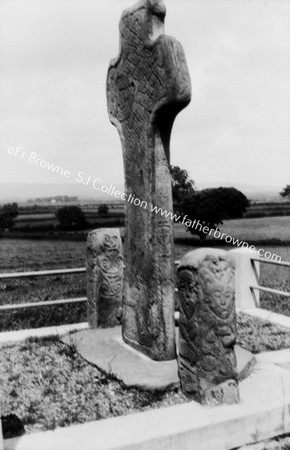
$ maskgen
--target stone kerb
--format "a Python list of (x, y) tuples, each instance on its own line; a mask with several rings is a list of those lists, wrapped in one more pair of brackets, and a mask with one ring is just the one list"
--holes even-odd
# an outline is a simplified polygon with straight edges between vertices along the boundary
[(260, 300), (260, 295), (258, 290), (252, 290), (249, 286), (257, 285), (259, 284), (260, 268), (260, 263), (251, 259), (257, 255), (257, 253), (245, 248), (230, 250), (230, 252), (235, 259), (236, 270), (235, 281), (235, 296), (236, 308), (240, 310), (259, 308)]
[(87, 302), (88, 322), (91, 328), (104, 328), (119, 326), (122, 312), (123, 278), (123, 272), (124, 268), (121, 237), (118, 229), (104, 228), (91, 231), (88, 235), (87, 244)]
[(178, 368), (182, 391), (186, 396), (202, 403), (211, 405), (237, 403), (239, 402), (239, 393), (237, 377), (237, 361), (234, 347), (236, 340), (236, 325), (234, 291), (234, 280), (235, 272), (234, 259), (227, 251), (209, 248), (190, 251), (182, 258), (177, 269), (180, 304), (178, 354)]

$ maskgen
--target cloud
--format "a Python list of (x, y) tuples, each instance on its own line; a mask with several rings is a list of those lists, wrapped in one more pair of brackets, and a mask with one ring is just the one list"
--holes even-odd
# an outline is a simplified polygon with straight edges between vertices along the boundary
[[(192, 102), (177, 118), (172, 132), (171, 153), (173, 163), (188, 169), (197, 182), (220, 180), (260, 184), (273, 184), (281, 187), (289, 182), (290, 56), (290, 2), (258, 0), (254, 2), (219, 0), (167, 0), (166, 32), (176, 37), (184, 47), (192, 81)], [(12, 145), (20, 145), (30, 151), (35, 151), (45, 159), (71, 168), (75, 171), (95, 172), (106, 181), (123, 180), (123, 167), (121, 146), (117, 131), (108, 120), (105, 89), (106, 77), (109, 61), (117, 55), (119, 46), (118, 24), (122, 10), (129, 6), (127, 0), (13, 0), (1, 2), (0, 82), (1, 88), (0, 115), (3, 126), (0, 137), (1, 151), (1, 181), (25, 181), (46, 177), (43, 181), (56, 182), (49, 173), (37, 172), (31, 167), (24, 168), (23, 162), (7, 158), (7, 148)]]

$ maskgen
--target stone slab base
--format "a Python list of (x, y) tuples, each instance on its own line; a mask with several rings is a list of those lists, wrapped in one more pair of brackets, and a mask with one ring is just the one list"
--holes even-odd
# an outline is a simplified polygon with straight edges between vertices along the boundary
[[(164, 390), (171, 387), (179, 386), (179, 380), (177, 370), (177, 360), (157, 362), (135, 350), (123, 342), (121, 334), (121, 327), (115, 327), (115, 328), (84, 330), (69, 334), (65, 336), (61, 339), (65, 344), (74, 346), (79, 354), (85, 359), (107, 373), (110, 373), (129, 387), (135, 386), (147, 390)], [(255, 357), (250, 353), (237, 346), (236, 351), (238, 366), (239, 379), (243, 379), (250, 374), (255, 364)]]
[(82, 357), (102, 370), (113, 375), (127, 386), (136, 386), (148, 390), (162, 390), (179, 385), (176, 360), (160, 362), (155, 361), (133, 349), (123, 342), (121, 334), (121, 327), (114, 328), (87, 330), (81, 331), (64, 336), (61, 340), (66, 344), (75, 346), (76, 350)]

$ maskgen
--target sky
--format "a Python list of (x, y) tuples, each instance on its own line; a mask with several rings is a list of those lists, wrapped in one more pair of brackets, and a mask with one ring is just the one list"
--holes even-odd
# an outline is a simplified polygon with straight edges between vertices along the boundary
[[(107, 72), (110, 60), (118, 55), (119, 45), (118, 23), (123, 10), (135, 3), (125, 0), (0, 0), (0, 183), (75, 183), (78, 172), (82, 171), (85, 177), (100, 178), (105, 183), (123, 184), (123, 164), (121, 146), (117, 131), (108, 118), (105, 89)], [(197, 185), (242, 184), (277, 187), (278, 193), (290, 180), (290, 0), (165, 0), (166, 9), (165, 32), (179, 40), (184, 48), (192, 83), (192, 99), (190, 105), (178, 115), (173, 128), (171, 140), (171, 163), (187, 170)], [(41, 160), (69, 171), (69, 178), (40, 166)], [(39, 162), (35, 165), (34, 158), (31, 154), (37, 155)]]

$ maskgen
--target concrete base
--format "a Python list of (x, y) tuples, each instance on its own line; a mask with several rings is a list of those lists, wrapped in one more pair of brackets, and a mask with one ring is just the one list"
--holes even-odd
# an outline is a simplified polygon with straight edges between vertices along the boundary
[(286, 369), (290, 371), (290, 349), (283, 349), (285, 350), (280, 350), (268, 352), (263, 352), (257, 355), (256, 356), (257, 361), (263, 364), (274, 364)]
[(242, 309), (238, 310), (249, 315), (262, 319), (281, 326), (288, 328), (290, 328), (290, 317), (276, 313), (260, 308), (252, 308), (248, 309)]
[(36, 433), (4, 441), (4, 450), (114, 450), (158, 450), (162, 449), (171, 450), (188, 450), (192, 449), (205, 450), (228, 450), (290, 432), (290, 372), (275, 365), (266, 365), (257, 363), (253, 373), (245, 380), (240, 383), (240, 391), (241, 403), (236, 405), (227, 405), (211, 407), (204, 407), (195, 402), (191, 402), (180, 405), (110, 419), (102, 420), (41, 433)]
[[(179, 386), (179, 380), (177, 370), (177, 360), (158, 362), (153, 360), (128, 346), (122, 339), (120, 326), (114, 328), (87, 330), (79, 331), (65, 336), (60, 340), (68, 345), (73, 345), (81, 356), (88, 361), (104, 371), (113, 375), (119, 380), (129, 387), (136, 386), (146, 390), (164, 390), (171, 387)], [(240, 380), (243, 379), (250, 374), (255, 364), (255, 357), (250, 353), (236, 345), (236, 352), (238, 364), (238, 376)]]
[(14, 331), (0, 332), (0, 344), (4, 343), (22, 341), (31, 337), (40, 338), (50, 336), (60, 336), (66, 334), (71, 331), (86, 329), (88, 328), (88, 322), (81, 322), (83, 323), (72, 324), (57, 326), (46, 327), (31, 329), (27, 329)]

